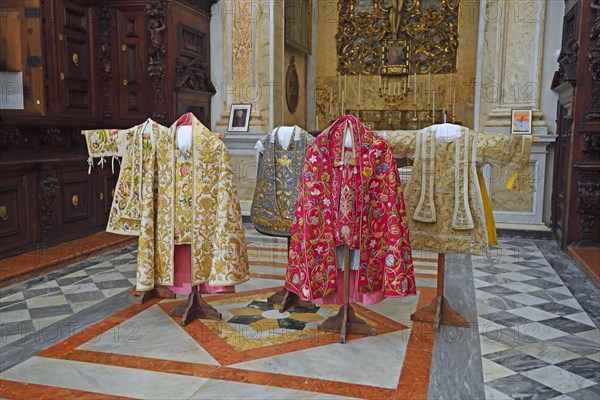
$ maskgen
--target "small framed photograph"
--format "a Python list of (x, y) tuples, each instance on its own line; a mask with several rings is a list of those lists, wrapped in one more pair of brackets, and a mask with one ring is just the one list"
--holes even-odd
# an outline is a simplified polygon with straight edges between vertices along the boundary
[(408, 42), (405, 40), (398, 40), (386, 40), (384, 44), (382, 55), (382, 64), (381, 71), (382, 75), (405, 75), (409, 73), (409, 58), (410, 50)]
[(511, 134), (531, 134), (532, 130), (532, 110), (517, 109), (513, 109), (511, 116)]
[(229, 132), (247, 132), (249, 129), (249, 123), (251, 112), (251, 104), (232, 104), (230, 114), (228, 129)]

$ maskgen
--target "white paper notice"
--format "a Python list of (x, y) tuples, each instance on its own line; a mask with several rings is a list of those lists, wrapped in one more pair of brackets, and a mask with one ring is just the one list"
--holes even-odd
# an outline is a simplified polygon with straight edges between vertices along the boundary
[(22, 72), (0, 72), (0, 109), (24, 109), (23, 83)]

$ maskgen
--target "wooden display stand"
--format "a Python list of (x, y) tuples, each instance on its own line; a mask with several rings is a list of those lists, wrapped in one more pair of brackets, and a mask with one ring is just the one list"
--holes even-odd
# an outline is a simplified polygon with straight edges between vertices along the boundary
[(154, 298), (172, 299), (176, 298), (176, 294), (170, 289), (166, 286), (157, 285), (152, 289), (148, 291), (142, 292), (134, 290), (130, 292), (130, 295), (139, 296), (138, 304), (143, 304)]
[(318, 326), (318, 331), (331, 332), (340, 332), (339, 343), (345, 343), (347, 334), (359, 334), (371, 336), (376, 334), (375, 329), (357, 316), (349, 302), (350, 280), (350, 251), (348, 246), (344, 245), (344, 302), (336, 315), (329, 318)]
[(198, 292), (197, 285), (192, 285), (192, 291), (189, 295), (186, 303), (182, 304), (171, 311), (170, 315), (182, 317), (181, 322), (182, 326), (184, 326), (195, 319), (202, 318), (202, 319), (219, 320), (221, 319), (221, 314), (214, 308), (204, 301), (200, 293)]
[[(283, 288), (268, 298), (267, 301), (270, 304), (280, 304), (279, 312), (283, 313), (288, 309), (292, 307), (299, 306), (308, 309), (312, 310), (316, 307), (312, 301), (306, 301), (300, 300), (299, 296), (285, 288)], [(287, 239), (287, 245), (288, 253), (289, 255), (290, 241), (290, 236)]]
[(444, 296), (444, 283), (445, 261), (445, 254), (438, 252), (438, 260), (437, 264), (438, 268), (437, 281), (437, 295), (428, 306), (422, 308), (411, 315), (411, 320), (415, 322), (433, 322), (434, 331), (439, 331), (440, 324), (444, 324), (468, 328), (471, 324), (461, 314), (452, 307)]

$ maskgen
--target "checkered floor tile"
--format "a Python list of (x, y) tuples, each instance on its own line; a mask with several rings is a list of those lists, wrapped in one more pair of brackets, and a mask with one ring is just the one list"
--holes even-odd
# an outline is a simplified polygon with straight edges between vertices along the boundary
[(505, 240), (487, 257), (473, 257), (473, 263), (483, 368), (487, 399), (524, 398), (548, 399), (552, 398), (577, 399), (600, 398), (600, 332), (533, 242)]

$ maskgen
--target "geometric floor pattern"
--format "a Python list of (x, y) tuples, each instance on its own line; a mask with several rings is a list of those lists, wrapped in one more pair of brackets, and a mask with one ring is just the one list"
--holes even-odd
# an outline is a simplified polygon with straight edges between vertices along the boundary
[(487, 399), (533, 398), (588, 399), (600, 399), (600, 331), (535, 245), (525, 241), (503, 240), (489, 257), (473, 257), (473, 270), (485, 387)]
[[(460, 366), (453, 366), (447, 347), (454, 336), (434, 335), (430, 324), (412, 323), (408, 316), (417, 309), (430, 303), (436, 292), (436, 263), (430, 253), (414, 251), (418, 295), (404, 298), (389, 298), (374, 306), (353, 305), (357, 314), (376, 330), (377, 336), (349, 335), (346, 343), (340, 345), (337, 334), (317, 331), (316, 326), (339, 310), (337, 305), (318, 305), (313, 309), (296, 308), (282, 314), (265, 300), (282, 286), (287, 258), (285, 239), (265, 237), (246, 224), (246, 235), (252, 280), (236, 287), (236, 292), (203, 297), (223, 315), (222, 321), (196, 320), (184, 327), (170, 313), (182, 300), (153, 300), (144, 304), (132, 304), (127, 294), (135, 279), (136, 246), (128, 246), (29, 281), (0, 289), (0, 397), (48, 399), (124, 398), (207, 399), (253, 398), (338, 399), (356, 398), (397, 399), (425, 398), (445, 390), (431, 390), (434, 384), (457, 386), (479, 381), (481, 396), (450, 396), (454, 398), (482, 398), (484, 389), (487, 399), (600, 399), (600, 335), (596, 316), (590, 316), (552, 266), (533, 240), (501, 240), (488, 257), (471, 257), (473, 285), (469, 281), (472, 316), (472, 333), (478, 338), (474, 362), (480, 363), (477, 376), (465, 376)], [(50, 341), (60, 325), (80, 327)], [(431, 370), (442, 371), (443, 377), (430, 377)]]

